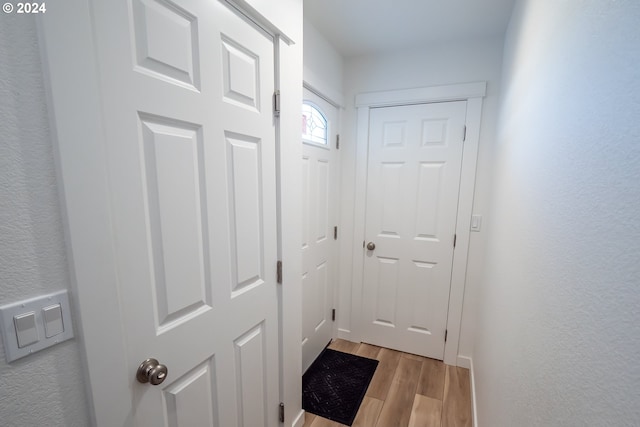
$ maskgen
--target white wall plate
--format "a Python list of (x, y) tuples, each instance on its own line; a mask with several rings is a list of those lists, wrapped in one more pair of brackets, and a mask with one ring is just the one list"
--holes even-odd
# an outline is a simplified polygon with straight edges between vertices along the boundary
[[(0, 307), (0, 327), (7, 363), (67, 340), (74, 336), (68, 294), (67, 290), (57, 292), (5, 305)], [(20, 320), (16, 323), (15, 319), (22, 319), (26, 313), (34, 313), (35, 323), (36, 341), (32, 340), (33, 333), (32, 329), (20, 332), (28, 334), (30, 344), (19, 346), (17, 331), (16, 324), (20, 325)], [(48, 318), (49, 327), (45, 330), (45, 322)], [(56, 305), (60, 305), (60, 313), (56, 312)]]

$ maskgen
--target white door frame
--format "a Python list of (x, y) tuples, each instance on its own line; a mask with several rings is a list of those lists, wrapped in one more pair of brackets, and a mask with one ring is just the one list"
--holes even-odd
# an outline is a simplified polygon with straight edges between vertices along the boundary
[[(307, 81), (303, 79), (303, 88), (308, 90), (326, 101), (337, 109), (338, 113), (338, 122), (340, 122), (340, 111), (342, 107), (342, 101), (338, 99), (338, 100), (331, 96), (325, 94), (322, 90), (318, 89), (313, 85)], [(340, 129), (338, 128), (338, 134)]]
[(369, 114), (371, 108), (452, 101), (467, 101), (466, 130), (466, 138), (463, 148), (463, 155), (455, 233), (457, 237), (456, 247), (454, 252), (447, 322), (448, 337), (445, 344), (444, 363), (451, 365), (457, 365), (459, 338), (462, 313), (471, 220), (482, 107), (482, 99), (486, 94), (486, 82), (471, 83), (363, 93), (356, 96), (357, 120), (355, 203), (354, 218), (352, 292), (351, 322), (352, 326), (350, 339), (355, 342), (362, 340), (362, 319), (364, 251), (361, 244), (365, 239), (365, 227), (369, 126)]
[[(110, 317), (121, 310), (114, 247), (113, 221), (109, 199), (98, 62), (95, 53), (89, 0), (76, 0), (59, 3), (38, 19), (38, 33), (45, 78), (45, 82), (65, 231), (65, 237), (71, 280), (70, 288), (77, 335), (83, 353), (84, 375), (93, 425), (130, 426), (133, 408), (129, 396), (135, 373), (126, 371), (125, 342), (121, 316)], [(281, 112), (276, 131), (278, 238), (278, 258), (284, 261), (282, 286), (280, 290), (280, 396), (286, 406), (285, 426), (301, 426), (304, 421), (304, 413), (301, 408), (301, 354), (299, 345), (301, 332), (300, 248), (300, 230), (299, 205), (301, 190), (299, 183), (301, 148), (299, 142), (300, 107), (302, 100), (302, 42), (294, 44), (292, 34), (286, 35), (253, 9), (228, 2), (275, 36), (276, 56), (276, 87), (281, 93)], [(103, 411), (104, 405), (93, 405), (97, 401), (109, 401), (116, 410)], [(302, 32), (301, 6), (299, 22), (292, 24)], [(76, 91), (67, 90), (72, 83)]]

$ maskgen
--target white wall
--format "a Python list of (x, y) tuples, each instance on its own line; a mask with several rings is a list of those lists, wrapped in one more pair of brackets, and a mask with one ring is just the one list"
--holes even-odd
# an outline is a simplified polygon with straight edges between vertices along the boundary
[[(352, 261), (352, 238), (354, 219), (356, 116), (354, 106), (354, 97), (358, 93), (480, 81), (488, 81), (487, 96), (484, 100), (479, 149), (474, 207), (474, 213), (487, 215), (492, 167), (492, 154), (497, 116), (503, 42), (501, 37), (427, 46), (418, 50), (401, 51), (389, 54), (351, 58), (345, 62), (345, 109), (341, 142), (342, 182), (341, 205), (341, 227), (344, 231), (340, 253), (341, 265), (338, 321), (342, 336), (348, 339), (351, 326), (350, 322)], [(483, 231), (479, 233), (471, 233), (465, 300), (459, 347), (459, 355), (470, 356), (473, 345), (475, 309), (479, 279), (483, 272), (485, 239)]]
[(506, 39), (503, 87), (496, 166), (486, 274), (481, 294), (474, 359), (479, 427), (508, 427), (637, 426), (640, 421), (640, 221), (640, 1), (634, 0), (530, 0), (517, 3)]
[(305, 18), (304, 22), (303, 73), (303, 78), (305, 82), (337, 104), (342, 104), (343, 100), (343, 75), (344, 61), (342, 57), (335, 49), (309, 21)]
[[(69, 279), (63, 232), (41, 68), (34, 19), (28, 16), (2, 15), (0, 28), (0, 305), (67, 288)], [(80, 350), (76, 340), (71, 340), (9, 364), (5, 362), (4, 352), (0, 353), (0, 425), (5, 426), (89, 426), (89, 418), (83, 382)]]

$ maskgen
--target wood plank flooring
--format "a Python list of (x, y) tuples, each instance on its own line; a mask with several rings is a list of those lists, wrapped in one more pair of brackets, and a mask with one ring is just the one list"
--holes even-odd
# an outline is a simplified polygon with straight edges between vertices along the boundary
[[(471, 405), (470, 400), (469, 373), (467, 369), (447, 365), (439, 361), (363, 343), (359, 344), (343, 340), (337, 338), (328, 348), (379, 360), (379, 364), (352, 427), (471, 427)], [(339, 427), (344, 425), (307, 413), (303, 427)]]

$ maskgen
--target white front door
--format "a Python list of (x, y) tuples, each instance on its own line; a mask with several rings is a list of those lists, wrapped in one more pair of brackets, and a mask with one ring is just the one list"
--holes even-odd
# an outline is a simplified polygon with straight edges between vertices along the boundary
[(303, 373), (331, 340), (333, 330), (332, 313), (334, 297), (334, 283), (336, 279), (336, 259), (337, 245), (334, 227), (337, 223), (336, 190), (337, 156), (336, 152), (337, 108), (310, 91), (304, 90), (302, 157), (303, 220), (302, 247), (302, 294), (303, 298), (302, 327), (302, 367)]
[(445, 333), (446, 326), (463, 147), (466, 102), (439, 103), (381, 108), (371, 108), (369, 127), (369, 150), (365, 233), (366, 239), (364, 271), (362, 323), (363, 329), (362, 341), (442, 360), (444, 355)]
[[(132, 426), (278, 426), (279, 379), (278, 346), (275, 132), (272, 105), (274, 86), (274, 39), (219, 1), (163, 0), (133, 0), (129, 1), (94, 1), (92, 10), (101, 84), (111, 205), (114, 222), (118, 276), (133, 410)], [(169, 368), (165, 381), (157, 386), (136, 382), (135, 373), (139, 364), (151, 356)], [(94, 405), (111, 405), (109, 401), (95, 401)]]

